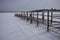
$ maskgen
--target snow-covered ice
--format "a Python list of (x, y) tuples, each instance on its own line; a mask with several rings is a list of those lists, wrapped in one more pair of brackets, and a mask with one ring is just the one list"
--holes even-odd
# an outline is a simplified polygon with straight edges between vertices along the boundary
[(60, 40), (60, 36), (59, 35), (54, 33), (55, 32), (46, 32), (46, 29), (42, 26), (36, 27), (36, 25), (34, 24), (30, 24), (30, 23), (23, 20), (14, 16), (15, 13), (0, 13), (0, 40)]

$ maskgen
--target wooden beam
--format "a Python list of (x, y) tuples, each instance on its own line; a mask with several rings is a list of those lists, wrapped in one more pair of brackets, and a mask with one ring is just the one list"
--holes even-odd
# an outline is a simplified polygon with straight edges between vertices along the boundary
[(24, 13), (24, 21), (25, 19), (25, 11)]
[(42, 22), (44, 25), (44, 11), (42, 11)]
[[(53, 11), (51, 11), (51, 24), (52, 26), (53, 16)], [(53, 8), (50, 9), (53, 10)]]
[(33, 19), (34, 17), (34, 11), (33, 13)]
[(28, 11), (27, 13), (27, 22), (28, 20)]
[(31, 11), (30, 18), (30, 22), (32, 25), (32, 13)]
[(47, 11), (47, 32), (49, 32), (49, 11)]
[(38, 11), (37, 13), (37, 28), (38, 26)]

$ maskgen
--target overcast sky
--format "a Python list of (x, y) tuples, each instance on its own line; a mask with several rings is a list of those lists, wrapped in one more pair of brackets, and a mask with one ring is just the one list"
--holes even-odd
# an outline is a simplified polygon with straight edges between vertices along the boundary
[(0, 11), (15, 11), (28, 10), (40, 9), (47, 8), (59, 8), (60, 10), (60, 0), (0, 0)]

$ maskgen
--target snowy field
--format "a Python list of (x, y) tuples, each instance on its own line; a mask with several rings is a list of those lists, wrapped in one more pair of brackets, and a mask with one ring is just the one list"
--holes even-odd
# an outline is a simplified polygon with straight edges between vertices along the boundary
[(38, 27), (37, 28), (35, 24), (29, 24), (31, 23), (27, 22), (26, 21), (21, 19), (14, 16), (15, 13), (0, 13), (0, 40), (60, 40), (60, 35), (53, 32), (46, 32), (46, 29), (41, 25)]

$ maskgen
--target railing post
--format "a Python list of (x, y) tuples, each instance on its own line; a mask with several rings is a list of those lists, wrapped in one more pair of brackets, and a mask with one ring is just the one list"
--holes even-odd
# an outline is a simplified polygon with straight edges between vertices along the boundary
[(49, 32), (49, 11), (47, 11), (47, 32)]
[(34, 17), (34, 11), (33, 13), (33, 19)]
[(37, 13), (37, 28), (38, 26), (38, 11)]
[(27, 22), (28, 20), (28, 11), (27, 13)]
[(24, 19), (24, 11), (22, 14), (22, 19)]
[(53, 8), (51, 8), (51, 24), (52, 26), (53, 16), (53, 10), (52, 12)]
[(44, 11), (42, 11), (42, 24), (44, 24)]
[(23, 11), (21, 14), (21, 18), (22, 20), (22, 15)]
[(30, 22), (32, 25), (32, 13), (31, 11), (30, 18)]
[(24, 13), (24, 21), (25, 19), (25, 11)]

